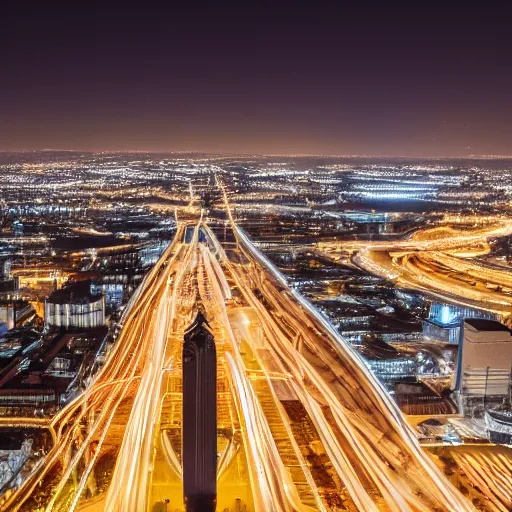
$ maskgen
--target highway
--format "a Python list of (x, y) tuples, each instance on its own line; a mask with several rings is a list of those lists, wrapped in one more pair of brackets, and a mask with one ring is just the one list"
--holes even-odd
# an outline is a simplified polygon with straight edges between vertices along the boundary
[[(39, 509), (49, 511), (152, 511), (169, 499), (172, 510), (183, 510), (181, 475), (181, 345), (184, 331), (200, 309), (205, 313), (214, 334), (218, 353), (218, 510), (235, 510), (241, 501), (248, 511), (302, 512), (335, 510), (384, 511), (471, 511), (475, 508), (443, 475), (432, 458), (424, 452), (399, 409), (356, 352), (339, 335), (311, 304), (288, 286), (285, 279), (236, 224), (224, 185), (217, 179), (224, 198), (228, 223), (209, 223), (199, 214), (192, 220), (179, 222), (175, 239), (132, 297), (122, 320), (122, 330), (101, 371), (82, 394), (66, 406), (49, 422), (57, 441), (24, 483), (1, 504), (4, 511)], [(107, 457), (113, 457), (112, 472), (102, 477), (99, 468)]]
[(489, 502), (488, 509), (498, 512), (506, 512), (512, 510), (512, 460), (507, 454), (493, 449), (498, 447), (492, 447), (487, 451), (478, 450), (470, 447), (462, 451), (458, 451), (454, 449), (450, 451), (450, 455), (462, 471), (461, 479), (468, 481), (467, 487), (481, 500), (485, 500)]
[[(104, 510), (114, 512), (120, 510), (145, 510), (148, 505), (153, 449), (154, 426), (160, 411), (162, 385), (164, 376), (164, 369), (170, 361), (166, 358), (168, 340), (174, 340), (176, 346), (170, 348), (178, 352), (182, 342), (172, 335), (178, 324), (183, 327), (192, 321), (195, 304), (195, 293), (191, 293), (190, 284), (187, 279), (194, 272), (197, 265), (197, 253), (199, 226), (200, 222), (195, 225), (191, 243), (182, 245), (167, 262), (167, 270), (162, 274), (162, 278), (167, 279), (156, 310), (153, 315), (154, 323), (149, 332), (152, 338), (148, 340), (149, 344), (144, 368), (124, 435), (123, 440), (107, 495)], [(180, 319), (175, 318), (179, 308), (184, 306), (187, 312), (180, 311)]]
[(445, 226), (416, 231), (406, 239), (390, 241), (369, 241), (321, 243), (317, 245), (321, 253), (335, 260), (342, 251), (352, 253), (352, 262), (364, 270), (396, 283), (400, 287), (424, 292), (436, 298), (463, 306), (481, 309), (494, 313), (503, 321), (507, 323), (512, 311), (512, 275), (507, 269), (484, 263), (473, 258), (490, 253), (489, 239), (512, 234), (512, 222), (508, 220), (498, 220), (493, 224), (483, 228), (459, 230)]
[(317, 244), (320, 251), (328, 252), (346, 251), (351, 252), (370, 248), (375, 251), (402, 251), (406, 252), (415, 251), (435, 251), (444, 252), (479, 245), (486, 242), (491, 238), (507, 236), (512, 234), (512, 220), (506, 219), (487, 226), (474, 229), (457, 229), (447, 226), (442, 226), (418, 230), (410, 234), (405, 239), (388, 241), (367, 241), (363, 240), (349, 241), (321, 242)]
[(284, 279), (235, 224), (225, 189), (223, 189), (228, 216), (237, 241), (237, 248), (248, 262), (242, 270), (233, 265), (228, 266), (239, 290), (254, 310), (264, 336), (266, 354), (260, 358), (261, 365), (269, 361), (283, 372), (291, 375), (289, 386), (308, 413), (314, 424), (329, 457), (358, 510), (473, 510), (472, 505), (464, 499), (439, 471), (430, 458), (422, 451), (414, 435), (396, 405), (352, 348), (342, 340), (324, 318), (306, 301), (288, 288)]
[[(24, 482), (1, 506), (1, 510), (20, 510), (28, 501), (28, 511), (34, 505), (44, 505), (44, 510), (74, 511), (84, 492), (94, 493), (94, 480), (91, 476), (96, 461), (106, 440), (115, 445), (115, 440), (109, 440), (108, 436), (126, 404), (132, 402), (140, 386), (150, 386), (147, 376), (151, 371), (150, 355), (155, 341), (161, 343), (162, 338), (161, 327), (156, 320), (161, 320), (163, 304), (168, 301), (169, 280), (173, 267), (171, 263), (179, 249), (185, 226), (179, 225), (173, 242), (147, 276), (128, 304), (122, 319), (123, 328), (105, 364), (89, 387), (79, 396), (60, 411), (50, 422), (56, 434), (56, 443)], [(50, 477), (53, 492), (40, 488), (39, 482)], [(140, 418), (130, 416), (128, 432)]]

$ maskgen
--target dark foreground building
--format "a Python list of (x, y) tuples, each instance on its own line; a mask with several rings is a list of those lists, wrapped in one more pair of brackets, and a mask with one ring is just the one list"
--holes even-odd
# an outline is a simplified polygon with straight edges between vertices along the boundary
[(194, 322), (185, 333), (183, 349), (183, 413), (182, 434), (184, 499), (187, 512), (215, 512), (216, 502), (217, 445), (216, 390), (216, 352), (214, 338), (206, 319), (200, 311)]

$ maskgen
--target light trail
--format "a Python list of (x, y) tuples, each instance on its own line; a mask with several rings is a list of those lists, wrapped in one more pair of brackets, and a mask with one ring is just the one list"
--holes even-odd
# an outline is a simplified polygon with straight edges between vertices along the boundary
[(166, 461), (169, 466), (176, 474), (181, 480), (183, 472), (181, 463), (177, 457), (175, 452), (173, 449), (167, 433), (164, 429), (160, 435), (161, 444), (163, 448)]
[[(252, 269), (265, 267), (284, 290), (278, 291), (264, 274), (239, 272), (238, 288), (259, 312), (259, 318), (266, 331), (266, 338), (286, 364), (285, 370), (295, 375), (295, 383), (306, 407), (311, 404), (310, 396), (321, 396), (328, 401), (336, 426), (342, 434), (341, 440), (350, 445), (350, 464), (369, 476), (380, 492), (390, 510), (430, 510), (434, 507), (444, 510), (473, 510), (472, 506), (443, 476), (430, 458), (423, 452), (416, 438), (395, 404), (353, 350), (341, 340), (327, 321), (307, 302), (290, 291), (285, 280), (268, 260), (253, 245), (244, 233), (236, 226), (224, 187), (219, 183), (222, 188), (229, 220), (238, 243), (238, 248), (251, 263)], [(251, 299), (249, 291), (258, 283), (260, 292), (278, 313), (272, 316), (282, 324), (284, 319), (306, 338), (304, 355), (292, 350), (293, 345), (286, 338), (261, 302)], [(358, 485), (358, 479), (352, 475), (351, 481), (353, 496), (361, 510), (368, 509), (370, 495)], [(327, 418), (316, 417), (320, 429), (326, 432), (330, 430)], [(327, 339), (315, 333), (315, 323), (322, 330), (328, 333)], [(333, 349), (340, 360), (328, 362), (333, 357), (328, 355)], [(333, 442), (327, 443), (334, 455), (337, 448)], [(305, 381), (304, 376), (317, 388), (317, 392)], [(337, 368), (332, 378), (328, 376), (329, 366), (331, 371)], [(248, 283), (248, 274), (255, 285)], [(339, 476), (346, 481), (346, 473)], [(340, 386), (346, 392), (340, 393)]]
[[(212, 256), (204, 246), (202, 252), (202, 261), (206, 270), (206, 274), (209, 278), (208, 285), (212, 290), (207, 290), (203, 279), (199, 280), (204, 305), (209, 309), (211, 316), (221, 323), (224, 333), (230, 341), (231, 351), (225, 354), (230, 377), (236, 398), (235, 402), (238, 410), (239, 417), (243, 418), (241, 427), (244, 438), (244, 444), (248, 452), (249, 465), (255, 510), (260, 511), (272, 510), (279, 511), (297, 510), (306, 512), (312, 509), (302, 503), (293, 482), (280, 457), (267, 420), (244, 369), (244, 364), (227, 315), (220, 283), (212, 263)], [(319, 510), (323, 510), (321, 502), (319, 502)]]
[[(38, 482), (59, 466), (62, 474), (45, 506), (47, 511), (74, 512), (85, 503), (86, 490), (94, 486), (93, 475), (104, 446), (111, 443), (113, 427), (122, 420), (121, 403), (130, 407), (121, 442), (116, 444), (116, 462), (110, 484), (100, 503), (107, 512), (142, 512), (152, 509), (158, 496), (152, 492), (155, 455), (161, 449), (163, 462), (173, 478), (181, 478), (181, 462), (161, 421), (162, 407), (168, 395), (181, 405), (180, 392), (164, 390), (164, 378), (182, 378), (179, 357), (183, 332), (197, 309), (204, 309), (214, 331), (219, 357), (218, 370), (231, 385), (217, 394), (227, 407), (223, 420), (233, 434), (221, 447), (217, 479), (244, 457), (250, 482), (251, 512), (327, 511), (331, 508), (323, 484), (303, 453), (282, 398), (301, 405), (310, 421), (324, 458), (332, 467), (338, 494), (348, 490), (351, 506), (363, 512), (392, 511), (471, 511), (475, 508), (446, 479), (421, 447), (397, 406), (351, 346), (344, 342), (325, 317), (295, 290), (235, 223), (224, 185), (215, 177), (223, 194), (228, 220), (237, 244), (227, 252), (201, 217), (189, 222), (179, 222), (174, 241), (131, 298), (122, 320), (122, 330), (104, 365), (87, 389), (55, 415), (49, 425), (55, 430), (56, 444), (11, 498), (2, 510), (17, 511), (29, 497), (38, 492)], [(442, 247), (457, 247), (510, 229), (508, 224), (473, 235), (457, 235), (457, 240)], [(499, 482), (487, 487), (499, 498), (507, 481), (498, 471)], [(430, 234), (432, 240), (410, 241), (406, 243), (440, 244), (439, 232)], [(194, 233), (189, 244), (183, 243), (185, 227), (194, 225)], [(206, 244), (199, 241), (200, 229), (206, 237)], [(172, 372), (163, 371), (174, 360)], [(78, 474), (78, 483), (71, 482)]]
[[(438, 298), (467, 307), (483, 309), (496, 314), (504, 320), (512, 313), (512, 298), (504, 291), (500, 291), (501, 286), (506, 287), (510, 280), (510, 275), (505, 271), (492, 271), (480, 265), (442, 253), (434, 252), (406, 254), (398, 257), (392, 257), (382, 252), (376, 252), (366, 249), (354, 255), (353, 261), (361, 268), (385, 279), (395, 281), (400, 287), (421, 291)], [(487, 285), (486, 272), (492, 272), (494, 282), (502, 281), (502, 286), (496, 284), (498, 290), (489, 289)]]
[(493, 238), (508, 236), (512, 234), (512, 219), (504, 219), (493, 225), (471, 230), (459, 230), (444, 226), (415, 231), (405, 239), (389, 241), (366, 241), (362, 240), (354, 241), (321, 242), (317, 244), (320, 251), (328, 253), (335, 253), (341, 251), (353, 252), (364, 249), (370, 249), (376, 251), (448, 251), (479, 244)]
[[(153, 429), (159, 407), (166, 347), (176, 312), (176, 303), (185, 273), (194, 269), (195, 263), (195, 252), (198, 241), (198, 226), (196, 224), (191, 244), (187, 247), (185, 255), (174, 276), (169, 275), (164, 291), (160, 300), (153, 330), (153, 338), (149, 343), (147, 358), (140, 383), (117, 460), (112, 481), (109, 487), (104, 510), (108, 512), (116, 512), (120, 510), (145, 510), (148, 506), (149, 477), (153, 443)], [(170, 269), (176, 261), (174, 257), (169, 264)], [(172, 281), (172, 295), (169, 289)]]
[(479, 490), (490, 503), (490, 509), (496, 512), (506, 512), (512, 510), (512, 460), (505, 455), (492, 453), (484, 455), (474, 452), (459, 452), (452, 450), (450, 454), (454, 460), (471, 481), (475, 482)]
[[(139, 381), (136, 374), (142, 369), (146, 353), (142, 346), (148, 342), (148, 329), (151, 325), (145, 320), (151, 317), (150, 313), (162, 298), (162, 291), (167, 281), (169, 269), (166, 265), (169, 259), (176, 249), (183, 234), (183, 226), (178, 226), (175, 239), (143, 281), (139, 289), (131, 299), (122, 320), (124, 327), (104, 366), (98, 373), (87, 390), (64, 407), (53, 419), (51, 423), (56, 433), (57, 441), (44, 459), (44, 463), (39, 466), (27, 477), (22, 486), (13, 493), (2, 507), (2, 510), (17, 511), (36, 489), (38, 482), (57, 464), (64, 462), (64, 475), (57, 485), (56, 490), (49, 503), (53, 510), (60, 510), (59, 500), (63, 500), (66, 512), (69, 508), (70, 500), (74, 493), (59, 497), (67, 486), (68, 477), (80, 461), (87, 448), (96, 436), (100, 435), (110, 426), (112, 409), (115, 411), (130, 391), (130, 387), (124, 383), (128, 380), (135, 386)], [(71, 459), (67, 456), (76, 440), (76, 435), (84, 424), (88, 425), (86, 437), (81, 441), (78, 451)], [(88, 418), (93, 418), (92, 423), (88, 424)], [(119, 383), (112, 386), (113, 381)], [(70, 461), (66, 468), (66, 460)], [(90, 461), (87, 466), (89, 472)]]
[[(352, 445), (363, 461), (363, 465), (372, 472), (374, 480), (393, 510), (408, 510), (408, 506), (402, 495), (407, 496), (410, 503), (415, 504), (415, 510), (429, 510), (428, 506), (420, 506), (410, 490), (405, 487), (400, 491), (395, 491), (393, 496), (387, 492), (393, 488), (393, 479), (390, 475), (389, 467), (384, 464), (378, 455), (373, 455), (373, 448), (362, 441), (361, 435), (344, 427), (355, 420), (345, 415), (337, 420), (337, 428), (343, 431), (345, 437)], [(305, 388), (301, 391), (302, 383), (304, 379), (300, 373), (304, 372), (318, 388), (318, 392), (328, 401), (333, 412), (336, 416), (345, 406), (335, 397), (320, 375), (315, 371), (299, 353), (294, 352), (290, 353), (289, 344), (284, 336), (280, 335), (279, 328), (274, 325), (267, 334), (268, 340), (277, 340), (281, 337), (281, 343), (278, 349), (279, 357), (288, 363), (285, 369), (295, 374), (297, 383), (295, 389), (298, 395), (302, 397), (305, 407), (311, 410), (311, 401), (306, 399), (312, 394), (312, 389)], [(340, 475), (352, 491), (351, 496), (358, 505), (361, 510), (373, 510), (369, 495), (361, 486), (359, 479), (351, 468), (345, 465)], [(333, 436), (325, 435), (325, 439), (330, 450), (332, 461), (349, 460), (342, 452), (338, 441), (334, 441)], [(330, 432), (331, 429), (322, 414), (316, 414), (315, 418), (321, 432)], [(368, 425), (359, 426), (365, 436), (369, 436)], [(260, 311), (263, 317), (267, 314), (260, 305)], [(393, 453), (393, 458), (387, 460), (395, 461), (397, 453)], [(376, 441), (383, 440), (381, 432)], [(383, 480), (381, 476), (387, 473), (388, 477)], [(400, 504), (397, 509), (393, 508), (393, 504)], [(272, 323), (272, 319), (266, 323)]]
[[(512, 279), (510, 273), (504, 270), (467, 259), (490, 253), (489, 239), (512, 235), (512, 221), (508, 219), (495, 219), (494, 223), (481, 228), (462, 230), (444, 226), (415, 231), (406, 239), (390, 241), (363, 241), (331, 242), (317, 244), (319, 251), (326, 256), (335, 259), (341, 250), (353, 253), (352, 261), (362, 269), (395, 283), (402, 287), (424, 292), (434, 297), (466, 307), (484, 309), (496, 314), (504, 321), (512, 314), (512, 300), (507, 290), (502, 290), (502, 286), (512, 288)], [(495, 283), (495, 290), (489, 289), (489, 283)]]

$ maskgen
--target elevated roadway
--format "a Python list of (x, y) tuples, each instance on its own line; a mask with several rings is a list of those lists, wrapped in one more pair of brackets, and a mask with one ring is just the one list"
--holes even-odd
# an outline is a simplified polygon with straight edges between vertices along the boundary
[[(91, 511), (154, 511), (170, 500), (171, 510), (183, 510), (181, 473), (181, 345), (183, 333), (199, 308), (205, 313), (214, 331), (218, 356), (218, 507), (233, 510), (243, 505), (250, 511), (302, 512), (335, 510), (384, 511), (472, 511), (476, 508), (446, 479), (430, 456), (424, 452), (399, 409), (362, 360), (310, 303), (288, 286), (284, 278), (235, 223), (224, 185), (219, 181), (229, 221), (222, 229), (231, 230), (234, 243), (220, 243), (211, 227), (201, 218), (179, 222), (175, 239), (132, 297), (122, 321), (123, 327), (106, 363), (85, 392), (63, 408), (50, 422), (57, 442), (19, 488), (5, 498), (0, 510)], [(192, 226), (194, 236), (184, 238), (184, 230)], [(102, 471), (106, 461), (111, 461), (111, 470)]]

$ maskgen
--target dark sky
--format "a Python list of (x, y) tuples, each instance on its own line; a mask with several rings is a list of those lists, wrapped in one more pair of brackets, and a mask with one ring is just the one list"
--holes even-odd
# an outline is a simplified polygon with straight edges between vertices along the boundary
[(1, 8), (0, 39), (0, 150), (60, 149), (245, 152), (447, 156), (494, 154), (512, 155), (512, 53), (510, 16), (491, 2), (470, 6), (434, 7), (428, 2), (409, 2), (409, 7), (392, 7), (392, 2), (382, 2), (379, 8), (363, 2), (340, 2), (335, 9), (319, 2), (307, 2), (308, 8), (240, 1), (237, 8), (224, 3), (169, 2), (165, 8), (145, 1), (132, 8), (120, 3), (115, 8), (92, 2), (53, 4), (41, 1), (36, 8), (21, 2)]

